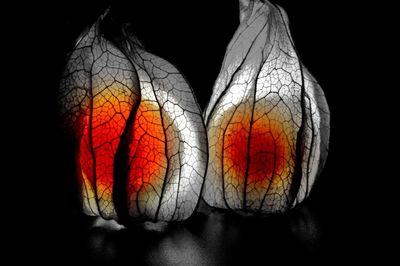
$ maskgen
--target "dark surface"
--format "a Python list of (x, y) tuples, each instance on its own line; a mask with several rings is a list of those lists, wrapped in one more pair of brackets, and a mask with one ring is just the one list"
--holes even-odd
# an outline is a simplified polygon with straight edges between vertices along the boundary
[[(311, 206), (303, 206), (285, 215), (266, 217), (244, 217), (221, 211), (211, 211), (199, 212), (183, 223), (173, 223), (161, 232), (147, 229), (140, 225), (133, 226), (128, 229), (113, 230), (103, 227), (90, 227), (95, 223), (93, 218), (82, 218), (74, 221), (68, 225), (68, 230), (64, 227), (54, 231), (54, 235), (62, 240), (57, 243), (56, 253), (52, 255), (65, 261), (78, 261), (88, 263), (112, 263), (128, 265), (245, 265), (279, 263), (286, 264), (290, 262), (308, 262), (323, 263), (327, 260), (341, 260), (345, 258), (335, 256), (352, 255), (351, 247), (354, 242), (354, 233), (349, 235), (343, 235), (343, 229), (352, 230), (350, 222), (344, 228), (339, 219)], [(337, 232), (331, 225), (340, 228)]]
[[(85, 263), (91, 265), (95, 262), (129, 265), (248, 265), (256, 264), (273, 265), (289, 262), (344, 263), (355, 262), (376, 257), (381, 262), (386, 259), (379, 251), (386, 249), (379, 235), (384, 235), (382, 223), (385, 204), (378, 203), (378, 194), (384, 181), (380, 181), (389, 162), (374, 150), (385, 140), (370, 131), (381, 127), (371, 123), (383, 119), (367, 105), (376, 98), (370, 94), (375, 84), (365, 77), (372, 76), (372, 71), (363, 70), (363, 66), (370, 66), (370, 49), (363, 46), (370, 41), (370, 33), (375, 32), (372, 20), (363, 20), (373, 11), (362, 5), (355, 7), (340, 2), (330, 3), (323, 1), (275, 1), (287, 11), (294, 42), (304, 64), (316, 78), (325, 92), (331, 112), (331, 144), (327, 164), (310, 197), (305, 203), (284, 215), (268, 217), (244, 217), (225, 212), (204, 210), (184, 222), (170, 225), (165, 232), (152, 232), (136, 226), (127, 230), (114, 231), (91, 227), (92, 219), (80, 216), (74, 194), (74, 185), (68, 166), (73, 159), (68, 152), (68, 145), (56, 131), (56, 92), (67, 54), (73, 47), (76, 38), (84, 28), (89, 26), (109, 5), (108, 1), (78, 1), (74, 0), (35, 6), (35, 12), (24, 6), (33, 18), (21, 28), (28, 33), (19, 44), (22, 57), (31, 52), (35, 58), (24, 61), (23, 68), (31, 67), (33, 72), (19, 82), (30, 110), (19, 123), (25, 130), (18, 130), (18, 138), (26, 141), (16, 148), (14, 158), (24, 151), (24, 163), (9, 167), (15, 172), (25, 173), (23, 181), (17, 180), (18, 185), (9, 188), (23, 188), (22, 197), (13, 197), (16, 206), (10, 214), (13, 225), (24, 231), (21, 235), (13, 238), (19, 253), (14, 258), (52, 262), (53, 266), (62, 263)], [(183, 73), (194, 90), (202, 108), (206, 105), (222, 62), (226, 47), (238, 24), (238, 7), (236, 1), (224, 0), (207, 3), (203, 1), (185, 1), (183, 5), (177, 1), (119, 1), (112, 5), (112, 12), (119, 12), (121, 18), (129, 16), (147, 50), (170, 61)], [(22, 214), (22, 218), (14, 218), (14, 213)], [(388, 195), (385, 201), (390, 202), (393, 196)], [(366, 32), (369, 36), (359, 42)]]

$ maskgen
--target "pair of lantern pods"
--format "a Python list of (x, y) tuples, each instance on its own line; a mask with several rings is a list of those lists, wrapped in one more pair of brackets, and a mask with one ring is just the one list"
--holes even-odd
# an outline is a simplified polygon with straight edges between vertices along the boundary
[(146, 51), (126, 25), (110, 38), (103, 34), (101, 25), (106, 15), (102, 16), (78, 41), (68, 60), (59, 90), (59, 99), (62, 121), (75, 143), (76, 165), (84, 212), (125, 223), (131, 220), (169, 221), (186, 219), (193, 213), (201, 197), (209, 206), (256, 213), (273, 213), (282, 212), (296, 205), (308, 196), (316, 178), (321, 171), (327, 156), (329, 135), (329, 111), (322, 89), (300, 62), (288, 29), (288, 21), (285, 13), (281, 8), (266, 1), (246, 0), (240, 4), (240, 24), (227, 49), (220, 73), (215, 83), (212, 96), (206, 109), (202, 114), (191, 88), (177, 69), (167, 61)]

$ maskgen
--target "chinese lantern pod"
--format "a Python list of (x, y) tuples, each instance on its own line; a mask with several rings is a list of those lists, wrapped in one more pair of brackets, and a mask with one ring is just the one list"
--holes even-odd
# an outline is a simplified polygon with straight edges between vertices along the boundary
[(208, 135), (209, 149), (209, 159), (203, 196), (206, 203), (214, 207), (257, 213), (272, 213), (283, 212), (301, 202), (308, 196), (316, 178), (323, 168), (328, 152), (329, 130), (329, 109), (323, 92), (316, 81), (301, 63), (290, 36), (287, 16), (281, 8), (266, 1), (252, 0), (241, 0), (240, 5), (240, 24), (227, 49), (222, 68), (214, 86), (212, 96), (204, 115)]
[(187, 219), (192, 213), (198, 202), (204, 178), (207, 160), (207, 138), (201, 112), (191, 89), (179, 71), (167, 61), (145, 51), (143, 47), (124, 25), (113, 38), (108, 38), (102, 31), (105, 14), (81, 37), (70, 56), (60, 85), (59, 102), (62, 120), (76, 144), (76, 166), (81, 188), (83, 209), (86, 214), (117, 220), (123, 223), (133, 220), (167, 221)]

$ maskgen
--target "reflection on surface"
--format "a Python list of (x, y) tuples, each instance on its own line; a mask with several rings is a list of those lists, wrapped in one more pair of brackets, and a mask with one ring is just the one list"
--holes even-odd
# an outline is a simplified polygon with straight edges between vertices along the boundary
[(317, 250), (319, 245), (321, 241), (321, 237), (322, 231), (319, 224), (311, 212), (309, 208), (305, 207), (299, 209), (292, 219), (290, 219), (290, 227), (294, 238), (301, 242), (304, 247), (309, 251)]
[(312, 256), (320, 249), (322, 229), (313, 212), (304, 204), (287, 214), (268, 217), (247, 217), (216, 210), (211, 211), (203, 206), (202, 210), (183, 223), (176, 223), (168, 225), (164, 231), (146, 230), (142, 225), (137, 225), (128, 229), (124, 228), (113, 229), (107, 226), (88, 226), (75, 236), (74, 242), (85, 244), (79, 248), (79, 253), (83, 260), (91, 262), (120, 263), (127, 265), (239, 265), (260, 262), (264, 264), (275, 262), (283, 263)]

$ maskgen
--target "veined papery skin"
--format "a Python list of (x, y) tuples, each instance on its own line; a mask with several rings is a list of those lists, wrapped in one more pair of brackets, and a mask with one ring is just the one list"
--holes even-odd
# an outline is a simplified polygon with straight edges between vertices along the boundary
[(186, 219), (192, 214), (199, 201), (207, 164), (207, 137), (201, 112), (191, 88), (177, 69), (167, 61), (146, 51), (142, 45), (124, 24), (111, 38), (103, 33), (103, 24), (107, 15), (103, 15), (97, 21), (78, 41), (68, 60), (60, 85), (58, 101), (63, 124), (75, 142), (77, 178), (80, 182), (83, 208), (84, 213), (106, 219), (114, 219), (121, 223), (128, 223), (132, 221), (177, 221)]
[(227, 49), (222, 68), (213, 89), (213, 94), (204, 115), (208, 135), (209, 151), (209, 159), (203, 196), (206, 203), (214, 207), (254, 213), (276, 213), (283, 212), (301, 202), (308, 196), (317, 176), (320, 174), (326, 160), (328, 152), (330, 114), (324, 94), (318, 83), (301, 63), (290, 35), (287, 15), (283, 9), (266, 1), (252, 0), (241, 0), (240, 5), (240, 24)]

